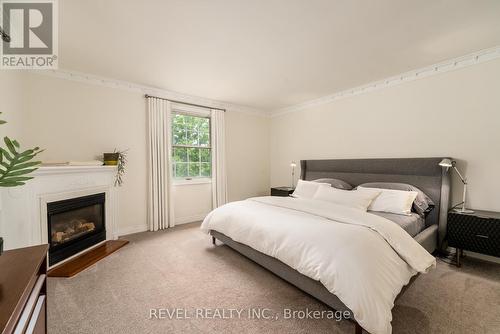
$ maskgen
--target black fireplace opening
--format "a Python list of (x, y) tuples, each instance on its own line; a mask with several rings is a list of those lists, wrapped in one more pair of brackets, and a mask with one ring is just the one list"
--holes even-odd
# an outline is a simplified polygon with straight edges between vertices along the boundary
[(53, 202), (47, 204), (49, 252), (49, 265), (51, 266), (88, 248), (102, 241), (106, 240), (105, 219), (105, 193), (100, 193), (92, 195)]

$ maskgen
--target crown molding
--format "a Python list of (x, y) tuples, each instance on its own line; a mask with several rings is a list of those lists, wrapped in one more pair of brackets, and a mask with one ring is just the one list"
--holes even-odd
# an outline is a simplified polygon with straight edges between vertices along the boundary
[(68, 80), (110, 88), (119, 89), (155, 96), (176, 101), (196, 104), (214, 108), (225, 109), (229, 111), (269, 117), (269, 113), (265, 111), (250, 107), (209, 99), (190, 95), (153, 87), (138, 84), (131, 82), (119, 80), (71, 70), (58, 69), (56, 70), (31, 70), (32, 73)]
[(30, 72), (62, 79), (102, 86), (110, 88), (121, 89), (183, 102), (205, 105), (208, 107), (225, 109), (230, 111), (262, 116), (263, 117), (275, 117), (327, 104), (340, 99), (351, 97), (381, 89), (387, 88), (408, 82), (440, 74), (492, 60), (500, 58), (500, 46), (483, 50), (418, 69), (410, 71), (366, 84), (348, 89), (315, 99), (294, 105), (269, 111), (254, 108), (175, 92), (163, 89), (138, 84), (131, 82), (114, 79), (81, 72), (61, 69), (55, 70), (31, 70)]
[(340, 99), (351, 97), (381, 89), (432, 76), (492, 60), (500, 58), (500, 46), (483, 50), (460, 57), (441, 62), (433, 65), (410, 71), (394, 76), (388, 78), (345, 90), (339, 92), (291, 106), (274, 110), (270, 112), (270, 117), (275, 117), (290, 113), (307, 109), (313, 107), (324, 105)]

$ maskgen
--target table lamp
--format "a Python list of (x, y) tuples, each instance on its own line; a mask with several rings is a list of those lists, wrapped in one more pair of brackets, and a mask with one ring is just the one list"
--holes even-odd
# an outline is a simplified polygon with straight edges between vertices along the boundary
[(455, 170), (463, 184), (464, 185), (463, 190), (463, 198), (462, 207), (460, 208), (455, 208), (454, 211), (461, 213), (469, 214), (474, 213), (474, 212), (475, 211), (466, 209), (466, 197), (467, 187), (468, 181), (467, 183), (467, 178), (462, 176), (462, 175), (456, 167), (456, 161), (445, 158), (439, 164), (439, 166), (447, 168), (447, 169), (452, 168)]

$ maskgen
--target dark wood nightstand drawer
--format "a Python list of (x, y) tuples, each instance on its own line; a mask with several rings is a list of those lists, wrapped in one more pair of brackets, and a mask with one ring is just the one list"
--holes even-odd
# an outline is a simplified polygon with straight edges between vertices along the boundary
[(490, 218), (479, 215), (469, 215), (450, 212), (448, 216), (448, 242), (449, 246), (457, 248), (494, 256), (500, 257), (500, 220), (494, 218)]

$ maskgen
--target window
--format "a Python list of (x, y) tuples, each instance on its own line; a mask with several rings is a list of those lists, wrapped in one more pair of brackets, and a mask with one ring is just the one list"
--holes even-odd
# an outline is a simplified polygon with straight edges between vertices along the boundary
[(175, 113), (172, 117), (172, 124), (173, 172), (174, 178), (194, 178), (211, 177), (211, 156), (210, 133), (210, 118), (195, 116), (184, 114)]

